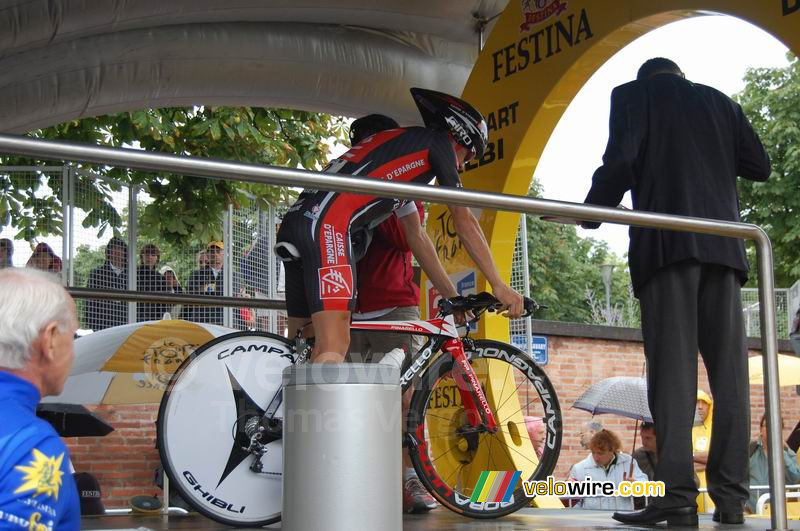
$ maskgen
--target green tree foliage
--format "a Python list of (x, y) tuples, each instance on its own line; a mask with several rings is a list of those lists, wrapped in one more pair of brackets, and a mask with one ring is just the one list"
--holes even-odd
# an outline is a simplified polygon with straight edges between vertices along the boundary
[[(75, 141), (99, 145), (136, 147), (151, 151), (297, 168), (319, 169), (327, 162), (331, 141), (345, 139), (346, 124), (343, 119), (311, 112), (245, 107), (196, 107), (140, 110), (72, 121), (31, 133), (36, 138)], [(79, 167), (114, 179), (122, 184), (141, 185), (154, 201), (145, 207), (140, 228), (145, 236), (158, 237), (175, 245), (220, 239), (219, 217), (229, 203), (245, 207), (255, 201), (258, 205), (274, 204), (286, 199), (288, 189), (269, 186), (162, 173), (145, 172), (116, 167), (81, 165)], [(0, 227), (10, 225), (18, 229), (17, 238), (31, 241), (36, 237), (59, 233), (61, 222), (61, 175), (34, 179), (0, 174)], [(99, 234), (110, 228), (118, 233), (123, 221), (110, 202), (110, 191), (122, 189), (117, 185), (104, 185), (89, 177), (82, 177), (76, 186), (76, 206), (88, 213), (83, 226), (97, 228)], [(40, 162), (22, 157), (4, 157), (0, 161), (4, 165), (32, 165)]]
[[(585, 323), (595, 323), (589, 297), (590, 293), (605, 306), (605, 289), (600, 268), (600, 264), (615, 264), (611, 286), (611, 305), (620, 308), (630, 304), (630, 281), (626, 263), (609, 250), (607, 244), (593, 239), (579, 237), (575, 226), (559, 224), (540, 220), (538, 216), (528, 215), (527, 220), (529, 262), (528, 269), (532, 297), (548, 307), (535, 316), (540, 319)], [(541, 185), (534, 181), (529, 196), (541, 197)]]
[[(761, 139), (770, 156), (772, 164), (772, 174), (766, 182), (760, 183), (739, 179), (738, 185), (743, 221), (760, 225), (765, 229), (772, 240), (775, 264), (776, 286), (788, 287), (800, 278), (800, 179), (800, 61), (789, 54), (790, 64), (784, 68), (761, 68), (748, 70), (745, 76), (746, 85), (744, 90), (736, 96)], [(750, 265), (755, 264), (750, 246)], [(755, 276), (751, 275), (750, 283), (755, 284)]]

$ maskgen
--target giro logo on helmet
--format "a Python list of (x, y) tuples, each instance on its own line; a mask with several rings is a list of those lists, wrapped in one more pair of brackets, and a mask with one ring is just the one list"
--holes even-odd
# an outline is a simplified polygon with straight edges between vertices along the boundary
[(450, 132), (457, 143), (472, 151), (474, 158), (482, 158), (488, 141), (488, 130), (484, 119), (481, 113), (466, 101), (447, 94), (420, 88), (412, 88), (411, 93), (426, 126), (435, 129), (443, 129)]

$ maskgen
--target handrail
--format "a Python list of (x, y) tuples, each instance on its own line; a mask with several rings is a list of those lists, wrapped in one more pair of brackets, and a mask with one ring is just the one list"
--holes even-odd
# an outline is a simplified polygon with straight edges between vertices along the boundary
[(586, 220), (717, 235), (754, 240), (757, 248), (759, 298), (762, 310), (760, 314), (767, 414), (769, 471), (770, 483), (776, 501), (772, 517), (772, 529), (787, 529), (784, 485), (785, 481), (782, 458), (780, 404), (777, 355), (778, 349), (775, 313), (773, 257), (770, 239), (761, 227), (750, 224), (609, 208), (471, 190), (392, 182), (387, 180), (373, 179), (192, 157), (121, 148), (105, 147), (0, 134), (0, 152), (11, 153), (57, 160), (74, 160), (92, 163), (117, 165), (144, 170), (162, 171), (211, 178), (369, 194), (377, 196), (431, 201), (441, 203)]
[(286, 308), (285, 300), (273, 299), (243, 298), (205, 295), (190, 295), (161, 292), (145, 292), (121, 290), (103, 290), (75, 287), (67, 287), (67, 292), (75, 298), (84, 299), (96, 299), (130, 301), (128, 302), (180, 303), (204, 306), (246, 307), (259, 309), (282, 310)]

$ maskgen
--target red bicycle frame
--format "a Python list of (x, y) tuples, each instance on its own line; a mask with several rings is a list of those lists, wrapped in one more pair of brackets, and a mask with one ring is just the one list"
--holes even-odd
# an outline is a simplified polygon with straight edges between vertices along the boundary
[[(472, 427), (476, 428), (483, 424), (488, 431), (494, 434), (497, 430), (497, 424), (485, 394), (464, 350), (462, 341), (458, 339), (449, 339), (442, 348), (451, 355), (454, 361), (452, 373), (465, 410), (467, 415), (467, 420)], [(474, 398), (477, 398), (479, 405), (476, 405)]]

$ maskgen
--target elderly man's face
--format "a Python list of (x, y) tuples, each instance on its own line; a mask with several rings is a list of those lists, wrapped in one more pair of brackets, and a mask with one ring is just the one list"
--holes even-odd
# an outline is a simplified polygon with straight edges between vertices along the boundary
[(210, 266), (215, 269), (222, 269), (223, 263), (224, 253), (222, 249), (216, 246), (212, 245), (206, 249), (206, 255), (209, 265)]
[(583, 449), (589, 449), (589, 442), (594, 434), (597, 432), (589, 428), (588, 424), (585, 424), (580, 434), (580, 443)]
[(47, 344), (40, 347), (48, 349), (49, 354), (46, 360), (47, 366), (44, 371), (43, 378), (43, 396), (56, 395), (61, 393), (74, 361), (74, 336), (78, 326), (77, 314), (74, 301), (71, 301), (70, 324), (64, 329), (56, 325), (49, 335), (45, 334), (46, 338), (42, 338)]

